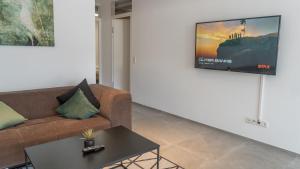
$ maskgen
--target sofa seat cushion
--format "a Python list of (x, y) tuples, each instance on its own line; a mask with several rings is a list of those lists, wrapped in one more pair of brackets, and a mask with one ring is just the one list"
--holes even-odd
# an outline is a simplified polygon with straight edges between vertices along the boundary
[(20, 164), (24, 162), (24, 158), (25, 158), (24, 154), (23, 149), (20, 142), (21, 138), (16, 129), (7, 129), (5, 130), (0, 130), (0, 152), (1, 150), (0, 157), (0, 168), (5, 167), (3, 168), (8, 167), (14, 165)]
[(34, 121), (29, 124), (25, 124), (24, 126), (20, 127), (17, 128), (18, 131), (22, 138), (21, 142), (23, 147), (25, 148), (26, 147), (44, 143), (56, 140), (59, 138), (58, 135), (57, 130), (61, 130), (57, 125), (56, 121), (50, 121), (42, 123), (38, 123), (34, 124), (36, 122)]
[(38, 119), (36, 119), (28, 120), (21, 124), (15, 127), (18, 128), (28, 126), (39, 124), (51, 122), (59, 120), (64, 120), (64, 118), (59, 116), (49, 116), (49, 117)]
[(57, 116), (51, 116), (46, 118), (40, 119), (29, 120), (24, 124), (17, 126), (16, 128), (21, 137), (22, 137), (21, 142), (22, 146), (25, 147), (44, 143), (76, 135), (80, 134), (84, 129), (92, 128), (95, 130), (99, 130), (108, 128), (112, 127), (110, 121), (99, 115), (97, 115), (88, 119), (82, 120), (68, 119), (63, 117)]
[(98, 130), (106, 129), (111, 127), (111, 122), (105, 118), (99, 115), (96, 115), (88, 119), (82, 120), (70, 119), (66, 119), (59, 121), (57, 121), (57, 126), (60, 126), (58, 131), (59, 135), (58, 133), (59, 138), (64, 138), (72, 136), (81, 134), (81, 133), (83, 130), (93, 128), (95, 131)]
[(64, 120), (64, 118), (59, 116), (49, 116), (49, 117), (38, 119), (34, 119), (25, 121), (24, 123), (19, 125), (12, 129), (16, 129), (18, 133), (21, 137), (20, 141), (23, 148), (34, 145), (40, 144), (58, 139), (57, 131), (55, 130), (59, 129), (56, 125), (55, 121)]

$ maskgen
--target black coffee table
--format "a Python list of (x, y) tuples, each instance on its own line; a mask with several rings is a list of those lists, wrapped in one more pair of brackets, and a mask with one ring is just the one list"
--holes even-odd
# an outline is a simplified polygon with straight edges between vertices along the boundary
[(25, 148), (26, 164), (31, 164), (34, 169), (98, 169), (113, 165), (120, 162), (120, 167), (126, 168), (122, 162), (133, 157), (152, 151), (157, 150), (157, 159), (156, 168), (159, 169), (159, 150), (160, 146), (157, 144), (135, 133), (130, 130), (120, 126), (97, 132), (96, 133), (96, 144), (105, 146), (104, 150), (100, 152), (84, 156), (82, 152), (83, 144), (83, 140), (78, 136), (56, 141), (51, 142), (31, 147)]

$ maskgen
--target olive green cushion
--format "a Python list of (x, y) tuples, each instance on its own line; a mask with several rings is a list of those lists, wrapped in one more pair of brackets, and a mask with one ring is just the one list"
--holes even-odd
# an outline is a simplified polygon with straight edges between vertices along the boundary
[(92, 104), (91, 104), (84, 94), (81, 89), (78, 89), (73, 96), (62, 105), (58, 107), (56, 111), (63, 116), (67, 118), (74, 119), (85, 119), (89, 118), (94, 115), (98, 113), (100, 111)]
[(18, 124), (20, 124), (27, 120), (26, 118), (25, 118), (10, 107), (4, 103), (0, 101), (0, 129), (3, 129), (14, 126)]

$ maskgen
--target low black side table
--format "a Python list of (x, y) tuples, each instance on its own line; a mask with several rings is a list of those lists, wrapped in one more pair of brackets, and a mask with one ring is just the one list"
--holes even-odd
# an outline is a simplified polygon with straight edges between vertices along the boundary
[(157, 150), (157, 159), (156, 168), (159, 169), (159, 164), (160, 158), (159, 154), (160, 149), (160, 145), (153, 142), (124, 127), (120, 126), (97, 132), (96, 133), (96, 145), (104, 145), (105, 149), (103, 151), (88, 155), (84, 156), (82, 152), (83, 144), (83, 140), (80, 139), (80, 136), (72, 137), (65, 139), (25, 148), (26, 164), (32, 164), (34, 169), (100, 169), (121, 162), (120, 166), (125, 167), (122, 162), (133, 157), (152, 151)]

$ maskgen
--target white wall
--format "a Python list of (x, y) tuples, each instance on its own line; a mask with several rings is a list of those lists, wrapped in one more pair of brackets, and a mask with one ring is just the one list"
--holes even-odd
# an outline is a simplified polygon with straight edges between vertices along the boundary
[(95, 7), (95, 2), (92, 0), (54, 0), (54, 15), (55, 37), (55, 47), (24, 47), (0, 46), (0, 92), (7, 91), (29, 89), (51, 87), (57, 86), (72, 85), (76, 84), (86, 77), (89, 83), (95, 83), (95, 19), (94, 15)]
[[(210, 0), (133, 0), (132, 27), (132, 57), (136, 57), (137, 64), (132, 64), (131, 80), (133, 101), (159, 109), (215, 127), (257, 140), (295, 152), (300, 153), (300, 115), (299, 111), (300, 95), (299, 39), (300, 35), (299, 9), (300, 3), (296, 0), (253, 0), (249, 1), (229, 0), (224, 1)], [(269, 123), (269, 128), (260, 128), (245, 123), (245, 117), (255, 118), (257, 111), (259, 84), (259, 76), (252, 74), (196, 69), (194, 68), (194, 31), (196, 22), (247, 17), (264, 16), (282, 14), (282, 22), (277, 76), (266, 76), (264, 95), (265, 94), (263, 109), (264, 114), (263, 119)]]

